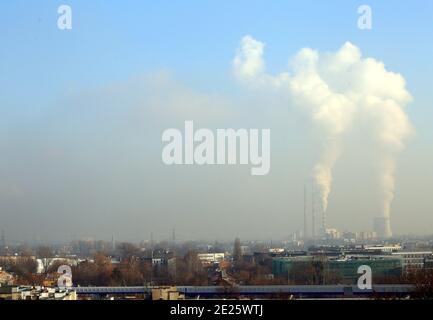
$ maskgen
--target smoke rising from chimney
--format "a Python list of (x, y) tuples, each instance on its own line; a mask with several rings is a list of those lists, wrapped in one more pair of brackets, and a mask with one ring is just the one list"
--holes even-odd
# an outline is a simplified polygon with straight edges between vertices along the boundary
[(372, 58), (363, 58), (360, 49), (348, 41), (335, 53), (323, 53), (307, 48), (301, 49), (290, 61), (290, 70), (274, 75), (265, 72), (265, 62), (263, 57), (265, 44), (250, 36), (246, 36), (242, 39), (233, 63), (234, 74), (240, 81), (250, 86), (281, 91), (293, 105), (308, 113), (315, 129), (319, 132), (322, 143), (320, 155), (312, 171), (313, 177), (319, 189), (322, 209), (327, 210), (329, 196), (332, 190), (333, 169), (342, 151), (342, 139), (356, 121), (365, 120), (365, 130), (372, 134), (381, 151), (380, 158), (380, 174), (383, 208), (383, 217), (389, 218), (395, 189), (396, 156), (404, 147), (405, 140), (413, 130), (404, 108), (412, 99), (406, 88), (405, 79), (399, 74), (387, 70), (382, 62)]

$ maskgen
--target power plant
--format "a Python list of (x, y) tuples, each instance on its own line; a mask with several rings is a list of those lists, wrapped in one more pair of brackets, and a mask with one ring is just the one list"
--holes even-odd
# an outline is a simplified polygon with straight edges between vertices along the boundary
[[(313, 180), (311, 187), (311, 229), (309, 234), (308, 222), (307, 197), (307, 184), (304, 185), (304, 196), (303, 229), (303, 236), (304, 240), (307, 239), (316, 240), (320, 237), (327, 238), (327, 219), (326, 212), (322, 207), (320, 211), (321, 223), (321, 227), (317, 226), (318, 223), (317, 218), (316, 201), (317, 201), (315, 184)], [(373, 227), (374, 233), (378, 239), (388, 239), (393, 236), (391, 227), (390, 217), (380, 217), (374, 218)]]

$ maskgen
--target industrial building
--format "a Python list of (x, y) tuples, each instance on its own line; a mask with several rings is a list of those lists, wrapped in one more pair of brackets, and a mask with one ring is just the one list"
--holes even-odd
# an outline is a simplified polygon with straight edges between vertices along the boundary
[(407, 252), (401, 251), (403, 252), (393, 252), (392, 254), (393, 256), (397, 256), (402, 258), (403, 266), (403, 270), (406, 272), (423, 269), (425, 266), (426, 261), (427, 261), (432, 258), (432, 251), (423, 251), (411, 252)]
[(352, 284), (356, 283), (359, 277), (358, 268), (363, 265), (367, 265), (372, 269), (373, 279), (381, 279), (391, 277), (398, 277), (402, 275), (403, 267), (403, 258), (396, 256), (348, 256), (336, 259), (325, 257), (310, 256), (274, 258), (272, 266), (274, 275), (286, 277), (290, 280), (294, 280), (296, 270), (302, 270), (309, 266), (320, 264), (323, 269), (323, 274), (333, 275), (344, 283), (348, 283)]

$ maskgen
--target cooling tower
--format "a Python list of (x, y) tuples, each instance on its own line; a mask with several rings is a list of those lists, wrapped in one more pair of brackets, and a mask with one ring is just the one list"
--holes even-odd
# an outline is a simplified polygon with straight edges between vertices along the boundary
[(383, 239), (392, 237), (392, 233), (391, 229), (390, 220), (389, 218), (381, 217), (379, 218), (375, 218), (374, 221), (374, 230), (376, 233), (378, 238), (382, 238)]

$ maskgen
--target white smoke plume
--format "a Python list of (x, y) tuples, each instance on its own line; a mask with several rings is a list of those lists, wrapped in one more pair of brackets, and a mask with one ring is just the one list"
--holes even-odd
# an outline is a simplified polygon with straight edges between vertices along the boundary
[(233, 63), (234, 73), (239, 80), (253, 86), (267, 87), (280, 90), (288, 95), (292, 104), (307, 111), (323, 139), (321, 154), (313, 170), (314, 179), (319, 188), (323, 211), (327, 211), (329, 195), (332, 189), (332, 172), (341, 152), (341, 139), (355, 121), (368, 118), (368, 129), (373, 135), (381, 147), (381, 176), (383, 196), (383, 215), (388, 217), (394, 195), (395, 181), (395, 156), (404, 146), (405, 140), (412, 131), (412, 127), (404, 109), (411, 100), (411, 96), (407, 90), (404, 78), (399, 74), (387, 71), (383, 63), (372, 58), (363, 58), (359, 48), (347, 41), (336, 53), (323, 53), (307, 48), (302, 49), (291, 59), (289, 70), (273, 75), (266, 73), (263, 55), (265, 45), (250, 36), (246, 36), (242, 39)]

